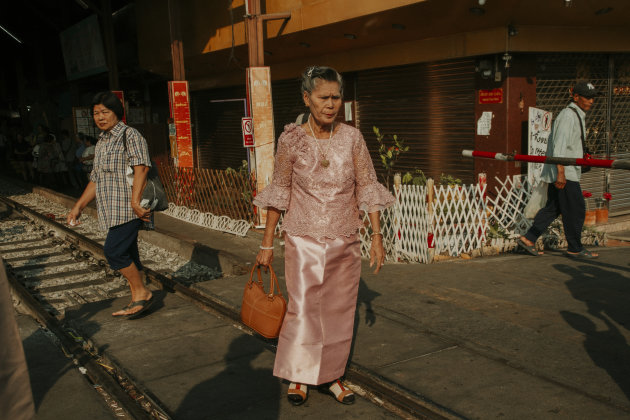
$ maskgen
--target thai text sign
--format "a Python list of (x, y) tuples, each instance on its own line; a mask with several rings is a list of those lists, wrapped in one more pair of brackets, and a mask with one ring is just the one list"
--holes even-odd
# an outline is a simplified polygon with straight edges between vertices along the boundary
[[(552, 113), (533, 107), (529, 107), (528, 136), (528, 154), (542, 156), (546, 155), (548, 139), (551, 132)], [(531, 186), (538, 184), (544, 163), (528, 163), (528, 178)]]
[(171, 117), (174, 121), (177, 141), (178, 167), (193, 167), (193, 157), (190, 112), (188, 81), (169, 81), (169, 97)]
[(479, 91), (479, 104), (498, 104), (503, 103), (503, 88), (494, 88), (496, 89), (486, 90), (483, 89)]

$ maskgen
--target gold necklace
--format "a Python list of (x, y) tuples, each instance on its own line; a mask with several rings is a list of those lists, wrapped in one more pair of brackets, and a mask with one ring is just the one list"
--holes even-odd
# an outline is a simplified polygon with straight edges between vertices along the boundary
[(309, 127), (312, 134), (315, 140), (316, 146), (321, 156), (320, 165), (325, 168), (329, 166), (330, 162), (327, 158), (327, 154), (329, 150), (332, 143), (332, 136), (333, 132), (334, 124), (331, 124), (331, 127), (328, 146), (325, 153), (322, 151), (319, 144), (318, 138), (317, 138), (311, 125), (311, 115), (309, 115), (308, 122)]

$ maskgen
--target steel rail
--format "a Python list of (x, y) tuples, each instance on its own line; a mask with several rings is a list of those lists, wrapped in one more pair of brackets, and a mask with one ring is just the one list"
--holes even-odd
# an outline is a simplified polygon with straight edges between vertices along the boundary
[[(24, 270), (24, 267), (7, 267), (7, 278), (12, 289), (30, 315), (57, 337), (65, 353), (69, 354), (76, 365), (86, 369), (86, 375), (93, 384), (97, 384), (116, 401), (118, 405), (128, 417), (140, 420), (161, 418), (166, 419), (170, 418), (165, 410), (156, 402), (155, 398), (142, 391), (142, 399), (149, 403), (148, 410), (140, 404), (140, 398), (134, 398), (123, 386), (111, 372), (104, 368), (96, 357), (83, 347), (82, 343), (76, 341), (64, 328), (62, 321), (50, 313), (39, 300), (34, 297), (18, 278), (19, 272)], [(27, 207), (8, 198), (0, 196), (0, 200), (14, 211), (47, 226), (44, 238), (52, 236), (55, 232), (59, 234), (61, 238), (78, 248), (84, 248), (91, 256), (102, 254), (102, 247), (98, 243), (63, 226)], [(126, 372), (110, 360), (106, 363), (114, 367), (115, 373)], [(34, 267), (43, 268), (50, 264), (33, 264), (25, 269), (30, 269)], [(122, 380), (132, 383), (128, 375), (121, 375)], [(136, 391), (140, 388), (133, 384)], [(10, 262), (11, 258), (4, 261)], [(27, 242), (32, 243), (32, 239)]]
[[(464, 417), (412, 391), (408, 390), (361, 365), (351, 362), (346, 375), (349, 380), (365, 389), (368, 393), (392, 407), (397, 411), (418, 419), (463, 419)], [(146, 280), (161, 289), (174, 293), (204, 310), (227, 319), (238, 325), (241, 329), (263, 341), (268, 349), (275, 351), (275, 340), (268, 340), (257, 335), (248, 327), (241, 322), (239, 310), (216, 297), (212, 296), (206, 292), (202, 293), (162, 274), (145, 267)], [(5, 197), (0, 197), (0, 200), (16, 210), (27, 214), (42, 224), (51, 227), (49, 232), (55, 232), (69, 242), (79, 247), (86, 248), (96, 257), (104, 259), (103, 248), (99, 243), (25, 206)], [(150, 400), (155, 400), (151, 395)]]
[(19, 297), (22, 303), (26, 305), (31, 315), (35, 318), (58, 338), (63, 347), (72, 357), (77, 366), (86, 368), (86, 374), (92, 383), (99, 385), (119, 403), (121, 408), (131, 417), (135, 419), (153, 419), (155, 418), (146, 411), (126, 392), (121, 387), (114, 377), (97, 362), (94, 357), (90, 354), (78, 343), (70, 337), (68, 335), (61, 325), (58, 319), (49, 314), (41, 304), (29, 292), (12, 273), (8, 269), (7, 277), (12, 288)]

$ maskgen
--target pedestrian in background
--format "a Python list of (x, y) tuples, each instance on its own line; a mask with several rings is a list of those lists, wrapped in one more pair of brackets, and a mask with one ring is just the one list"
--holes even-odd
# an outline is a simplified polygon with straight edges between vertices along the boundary
[(75, 152), (77, 147), (77, 143), (69, 136), (69, 130), (63, 129), (60, 136), (61, 140), (60, 143), (64, 158), (66, 173), (65, 171), (65, 176), (69, 183), (73, 189), (79, 189), (80, 186), (76, 179), (74, 175), (74, 170)]
[[(588, 259), (595, 258), (599, 255), (587, 250), (582, 245), (581, 238), (585, 214), (585, 202), (580, 185), (581, 171), (581, 166), (566, 166), (558, 164), (544, 164), (543, 170), (541, 174), (541, 181), (548, 183), (548, 196), (546, 205), (536, 214), (533, 224), (526, 234), (520, 237), (517, 242), (524, 249), (531, 254), (537, 256), (543, 254), (535, 249), (536, 240), (558, 216), (562, 214), (562, 221), (568, 245), (567, 256), (575, 258), (583, 258)], [(559, 113), (554, 123), (548, 141), (546, 156), (553, 157), (583, 158), (585, 152), (584, 148), (586, 128), (585, 121), (586, 112), (590, 110), (598, 93), (594, 85), (588, 82), (578, 82), (572, 90), (572, 102), (563, 110)]]
[[(102, 131), (94, 153), (93, 164), (89, 183), (67, 217), (68, 224), (72, 226), (76, 225), (82, 211), (92, 200), (96, 199), (99, 225), (101, 229), (108, 231), (104, 246), (104, 253), (111, 268), (120, 272), (128, 280), (131, 291), (131, 302), (121, 310), (113, 313), (114, 317), (134, 318), (145, 312), (152, 304), (154, 300), (152, 293), (143, 283), (142, 271), (143, 267), (140, 261), (137, 239), (143, 221), (150, 221), (151, 211), (141, 207), (140, 203), (148, 172), (151, 165), (146, 141), (139, 132), (122, 122), (123, 107), (117, 96), (111, 92), (107, 91), (99, 93), (94, 97), (91, 107), (95, 124)], [(129, 186), (126, 177), (126, 167), (133, 167), (133, 187)]]
[(54, 144), (54, 136), (49, 133), (44, 141), (36, 146), (37, 151), (36, 160), (36, 165), (38, 176), (38, 183), (46, 187), (50, 187), (54, 186), (55, 168), (56, 161), (59, 156)]
[(346, 368), (353, 335), (354, 319), (361, 268), (361, 254), (358, 230), (363, 227), (360, 217), (360, 210), (368, 212), (373, 231), (369, 265), (376, 265), (375, 274), (380, 270), (385, 258), (380, 227), (380, 211), (394, 203), (394, 198), (377, 180), (369, 152), (359, 130), (335, 121), (342, 103), (343, 82), (340, 74), (332, 68), (314, 66), (302, 74), (302, 97), (310, 113), (301, 125), (288, 124), (279, 139), (272, 182), (255, 197), (254, 204), (268, 210), (265, 232), (256, 263), (267, 266), (272, 263), (274, 233), (282, 210), (286, 212), (282, 226), (285, 236), (285, 276), (289, 299), (287, 311), (280, 333), (273, 375), (289, 380), (288, 400), (295, 405), (303, 404), (308, 397), (308, 386), (317, 386), (343, 404), (354, 403), (354, 394), (341, 380)]
[(83, 166), (81, 161), (85, 146), (83, 138), (83, 133), (77, 133), (74, 137), (74, 157), (72, 165), (69, 169), (70, 169), (71, 175), (76, 181), (80, 190), (83, 190), (87, 184), (87, 182), (83, 180), (87, 177), (83, 171)]
[(53, 159), (54, 167), (53, 165), (54, 175), (54, 186), (57, 188), (62, 188), (65, 186), (69, 185), (69, 179), (67, 171), (66, 159), (62, 147), (60, 143), (54, 135), (52, 143), (53, 154)]
[(50, 132), (47, 126), (41, 123), (37, 125), (37, 129), (35, 133), (34, 131), (33, 137), (35, 138), (35, 143), (37, 144), (41, 144), (47, 141), (49, 136)]
[(16, 133), (16, 140), (13, 146), (13, 157), (19, 173), (22, 177), (24, 181), (32, 180), (34, 176), (31, 162), (32, 160), (32, 148), (21, 133)]
[(88, 135), (84, 135), (84, 146), (80, 161), (81, 162), (85, 185), (89, 184), (90, 177), (93, 167), (93, 161), (95, 154), (95, 149), (96, 141), (93, 137)]
[[(8, 155), (11, 148), (10, 142), (8, 137), (6, 133), (6, 128), (3, 126), (0, 130), (0, 163), (6, 163), (8, 159)], [(6, 169), (5, 165), (1, 165), (2, 167), (0, 170), (5, 171)]]

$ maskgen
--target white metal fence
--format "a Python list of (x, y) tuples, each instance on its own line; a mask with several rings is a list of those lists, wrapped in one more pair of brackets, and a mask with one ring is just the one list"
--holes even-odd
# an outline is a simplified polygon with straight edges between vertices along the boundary
[[(472, 256), (498, 253), (513, 250), (516, 246), (516, 239), (527, 231), (533, 222), (525, 217), (524, 210), (531, 196), (532, 188), (525, 175), (516, 175), (502, 179), (496, 178), (498, 184), (492, 197), (486, 195), (486, 183), (457, 186), (437, 186), (433, 187), (402, 185), (395, 188), (396, 204), (382, 212), (381, 219), (384, 243), (388, 260), (428, 263), (443, 257)], [(567, 246), (559, 218), (550, 226), (549, 231), (540, 238), (541, 246), (560, 248)], [(360, 231), (362, 256), (368, 257), (371, 243), (371, 229), (368, 216), (364, 215), (363, 219), (365, 228)], [(589, 245), (597, 245), (604, 242), (603, 234), (587, 229), (583, 232), (582, 243)]]
[[(438, 186), (431, 188), (424, 186), (402, 185), (395, 188), (396, 204), (382, 212), (381, 219), (384, 243), (388, 260), (430, 263), (436, 255), (444, 254), (454, 256), (472, 252), (485, 244), (488, 227), (485, 196), (486, 186), (481, 184), (458, 186)], [(362, 256), (369, 256), (371, 229), (368, 216), (364, 215), (365, 228), (361, 232)]]
[[(492, 197), (487, 196), (485, 183), (449, 186), (423, 186), (403, 185), (395, 187), (396, 204), (381, 213), (381, 228), (387, 260), (428, 263), (444, 257), (473, 256), (510, 251), (516, 247), (516, 239), (527, 231), (533, 221), (524, 217), (524, 209), (530, 198), (532, 190), (526, 176), (518, 175), (496, 180), (498, 184)], [(224, 216), (218, 216), (170, 203), (169, 208), (165, 214), (209, 228), (244, 236), (251, 225), (247, 220), (234, 220)], [(549, 232), (541, 237), (541, 245), (560, 248), (566, 245), (560, 221), (555, 221)], [(363, 217), (364, 228), (359, 231), (362, 257), (369, 257), (372, 229), (366, 213)], [(598, 244), (604, 241), (603, 235), (591, 230), (586, 230), (581, 241), (585, 244)], [(281, 219), (276, 232), (279, 236)]]
[(163, 212), (165, 214), (178, 219), (204, 227), (241, 236), (245, 236), (251, 225), (251, 222), (244, 220), (236, 220), (224, 215), (218, 216), (208, 212), (204, 213), (197, 209), (192, 209), (185, 206), (179, 206), (171, 202), (168, 209)]

